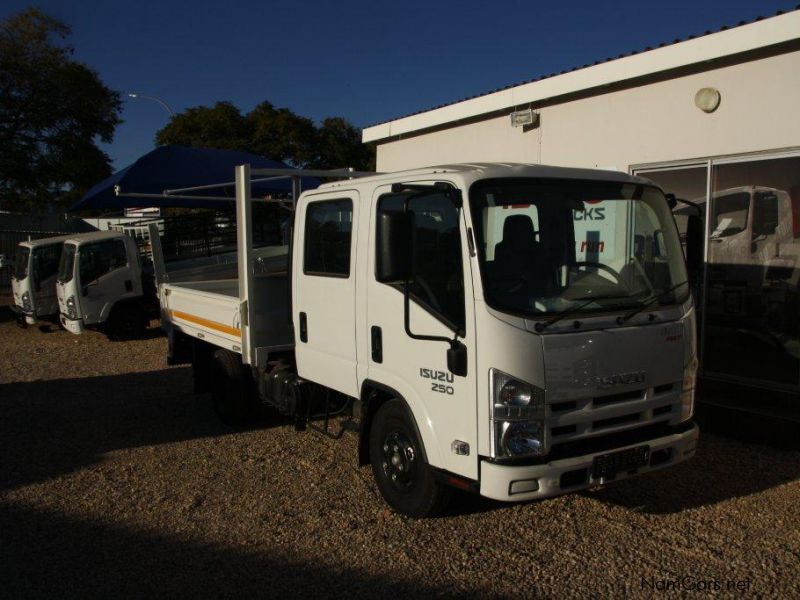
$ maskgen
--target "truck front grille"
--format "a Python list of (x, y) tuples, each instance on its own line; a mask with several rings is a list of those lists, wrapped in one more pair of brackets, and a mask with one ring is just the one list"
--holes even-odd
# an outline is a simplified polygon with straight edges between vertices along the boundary
[(551, 447), (608, 434), (630, 430), (659, 423), (666, 423), (678, 412), (677, 407), (680, 401), (680, 383), (670, 383), (658, 386), (608, 394), (597, 394), (581, 399), (559, 402), (548, 405), (548, 425), (550, 429)]

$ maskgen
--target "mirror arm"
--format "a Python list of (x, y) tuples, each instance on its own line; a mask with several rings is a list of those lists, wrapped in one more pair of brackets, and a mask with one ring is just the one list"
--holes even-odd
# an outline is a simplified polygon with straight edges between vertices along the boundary
[(679, 198), (676, 198), (676, 201), (685, 204), (694, 208), (697, 212), (697, 216), (702, 216), (702, 209), (700, 205), (700, 204), (694, 202)]
[(410, 297), (409, 282), (407, 281), (403, 283), (404, 305), (404, 325), (406, 334), (413, 339), (428, 341), (434, 341), (447, 342), (452, 349), (457, 345), (458, 341), (457, 333), (453, 339), (443, 336), (420, 335), (412, 332), (410, 326)]

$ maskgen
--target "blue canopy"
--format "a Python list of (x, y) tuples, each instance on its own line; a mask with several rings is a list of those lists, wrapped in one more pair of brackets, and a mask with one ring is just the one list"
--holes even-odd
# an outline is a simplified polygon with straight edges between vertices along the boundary
[[(115, 195), (115, 186), (119, 186), (122, 192), (135, 193), (162, 194), (163, 190), (229, 182), (234, 180), (234, 166), (248, 164), (255, 168), (270, 168), (283, 169), (292, 168), (282, 162), (271, 160), (254, 154), (230, 150), (202, 149), (179, 146), (161, 146), (141, 157), (137, 161), (95, 185), (77, 202), (70, 207), (70, 211), (135, 207), (219, 207), (220, 203), (213, 200), (172, 198), (168, 196), (156, 198), (140, 198)], [(292, 187), (289, 178), (252, 184), (254, 198), (271, 194), (291, 194)], [(195, 192), (199, 195), (226, 198), (234, 198), (233, 186)], [(320, 182), (314, 178), (305, 177), (300, 181), (303, 190), (316, 188)]]

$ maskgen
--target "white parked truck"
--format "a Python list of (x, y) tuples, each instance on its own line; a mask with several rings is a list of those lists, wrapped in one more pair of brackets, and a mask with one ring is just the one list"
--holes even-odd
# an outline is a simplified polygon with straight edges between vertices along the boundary
[(40, 319), (55, 318), (60, 314), (56, 293), (56, 279), (61, 252), (64, 241), (68, 236), (58, 236), (20, 242), (17, 247), (12, 275), (12, 289), (14, 304), (11, 309), (18, 313), (20, 324), (35, 325)]
[(80, 334), (87, 328), (103, 329), (112, 339), (131, 339), (142, 335), (152, 315), (158, 312), (156, 296), (151, 275), (149, 281), (151, 290), (148, 294), (148, 276), (143, 272), (140, 255), (136, 242), (132, 237), (116, 231), (99, 231), (71, 236), (64, 239), (58, 270), (56, 287), (61, 325), (71, 333)]
[[(694, 455), (699, 432), (692, 420), (696, 369), (695, 314), (676, 225), (662, 191), (650, 181), (614, 172), (513, 164), (464, 164), (343, 179), (304, 193), (296, 200), (290, 245), (254, 252), (251, 241), (251, 177), (274, 177), (293, 173), (237, 166), (238, 279), (175, 281), (156, 263), (163, 324), (169, 335), (171, 363), (192, 362), (197, 390), (209, 390), (219, 415), (228, 422), (242, 421), (261, 403), (294, 418), (297, 429), (314, 428), (338, 437), (345, 430), (357, 431), (360, 464), (370, 463), (381, 494), (397, 512), (420, 517), (441, 510), (452, 487), (507, 501), (545, 498), (674, 465)], [(337, 434), (328, 425), (339, 414)], [(315, 171), (294, 174), (326, 176)]]

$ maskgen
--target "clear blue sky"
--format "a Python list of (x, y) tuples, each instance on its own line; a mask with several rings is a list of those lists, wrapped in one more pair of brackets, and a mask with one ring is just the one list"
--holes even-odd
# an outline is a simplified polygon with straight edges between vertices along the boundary
[[(796, 2), (761, 0), (688, 1), (538, 2), (517, 0), (341, 1), (185, 1), (43, 0), (35, 5), (70, 24), (77, 58), (97, 70), (108, 86), (120, 91), (136, 91), (162, 98), (177, 111), (228, 99), (245, 111), (264, 99), (318, 121), (328, 116), (342, 116), (361, 127), (518, 82), (694, 34), (794, 8)], [(114, 141), (106, 149), (119, 169), (153, 148), (154, 133), (169, 120), (166, 111), (153, 101), (126, 99)], [(0, 7), (0, 19), (30, 4), (16, 0), (5, 0)]]

